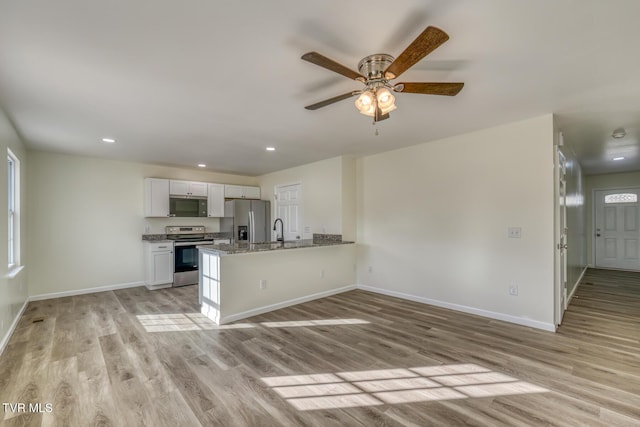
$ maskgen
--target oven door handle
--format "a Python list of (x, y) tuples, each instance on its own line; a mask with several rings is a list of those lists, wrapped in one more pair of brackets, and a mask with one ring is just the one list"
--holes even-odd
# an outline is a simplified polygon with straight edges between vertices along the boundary
[(206, 240), (208, 241), (188, 242), (175, 242), (174, 245), (176, 247), (194, 246), (204, 245), (208, 245), (213, 244), (213, 240)]

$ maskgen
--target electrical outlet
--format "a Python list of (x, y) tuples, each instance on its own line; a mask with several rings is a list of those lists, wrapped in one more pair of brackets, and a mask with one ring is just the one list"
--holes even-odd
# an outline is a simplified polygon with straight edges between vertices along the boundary
[(520, 239), (521, 237), (522, 232), (522, 228), (520, 227), (509, 227), (508, 230), (508, 236), (509, 238), (513, 238)]
[(518, 286), (516, 285), (513, 285), (509, 286), (509, 295), (513, 296), (517, 296), (518, 294)]
[(325, 277), (325, 271), (323, 268), (320, 273), (320, 277), (323, 278)]
[(373, 270), (373, 267), (372, 266), (368, 266), (368, 272), (371, 274)]
[(267, 281), (265, 279), (261, 279), (259, 282), (259, 288), (262, 290), (266, 289), (267, 285)]

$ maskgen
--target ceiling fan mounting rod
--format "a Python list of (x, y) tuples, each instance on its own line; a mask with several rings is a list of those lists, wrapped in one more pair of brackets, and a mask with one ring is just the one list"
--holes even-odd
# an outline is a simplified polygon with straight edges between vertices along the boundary
[(394, 60), (393, 56), (386, 54), (373, 54), (362, 59), (358, 64), (358, 69), (361, 74), (366, 77), (368, 82), (375, 79), (384, 79), (384, 72)]

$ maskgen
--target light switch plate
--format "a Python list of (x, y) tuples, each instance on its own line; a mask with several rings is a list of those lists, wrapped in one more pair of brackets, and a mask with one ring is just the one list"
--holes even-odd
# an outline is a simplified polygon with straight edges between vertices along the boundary
[(522, 228), (520, 227), (509, 227), (508, 230), (508, 237), (511, 238), (517, 238), (517, 239), (521, 238), (522, 230)]

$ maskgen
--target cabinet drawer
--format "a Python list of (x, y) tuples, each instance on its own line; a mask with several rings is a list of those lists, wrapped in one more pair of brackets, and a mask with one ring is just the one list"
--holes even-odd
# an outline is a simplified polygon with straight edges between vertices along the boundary
[(173, 250), (173, 243), (174, 242), (171, 241), (167, 242), (158, 242), (148, 243), (149, 247), (148, 248), (150, 252), (172, 252)]

